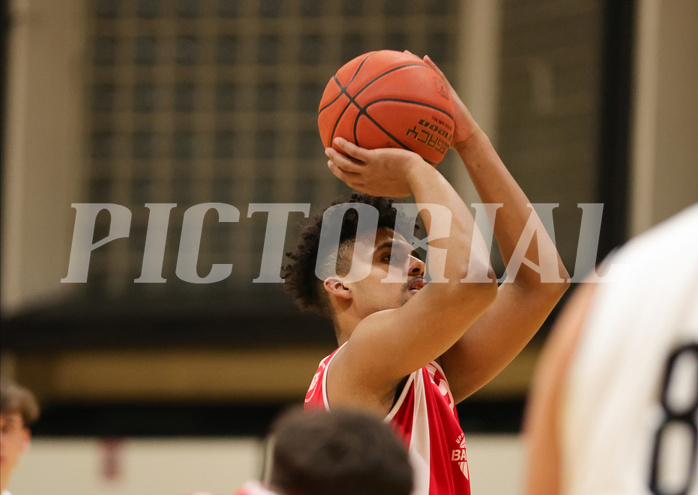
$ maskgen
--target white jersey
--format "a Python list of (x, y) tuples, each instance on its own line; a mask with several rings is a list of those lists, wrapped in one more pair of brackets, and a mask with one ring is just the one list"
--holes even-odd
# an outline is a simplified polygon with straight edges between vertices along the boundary
[(609, 260), (621, 270), (612, 282), (598, 284), (570, 368), (561, 404), (563, 491), (566, 495), (629, 495), (698, 494), (698, 310), (698, 204), (633, 240)]

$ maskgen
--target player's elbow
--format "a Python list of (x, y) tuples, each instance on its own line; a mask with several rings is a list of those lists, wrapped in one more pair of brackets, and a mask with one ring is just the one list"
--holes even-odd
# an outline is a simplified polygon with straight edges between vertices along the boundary
[(551, 284), (550, 290), (558, 299), (561, 298), (564, 293), (568, 290), (571, 285), (569, 275), (566, 275), (561, 281)]
[(542, 280), (540, 284), (537, 285), (537, 291), (541, 294), (553, 301), (557, 302), (570, 287), (570, 277), (563, 264), (560, 262), (558, 266), (558, 273), (559, 275), (557, 279), (547, 280)]
[(529, 295), (529, 299), (538, 301), (551, 308), (556, 305), (570, 286), (569, 278), (565, 278), (558, 281), (542, 283), (538, 284), (533, 287), (525, 288), (524, 289)]
[(508, 275), (505, 283), (512, 283), (528, 293), (537, 295), (544, 298), (556, 301), (560, 299), (570, 286), (570, 278), (569, 274), (559, 258), (558, 263), (550, 265), (541, 266), (540, 271), (522, 266), (518, 271), (515, 276)]

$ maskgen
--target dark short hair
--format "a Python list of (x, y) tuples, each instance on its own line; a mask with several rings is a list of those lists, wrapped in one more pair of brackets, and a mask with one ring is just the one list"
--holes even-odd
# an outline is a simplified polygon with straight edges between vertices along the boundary
[(21, 415), (25, 427), (29, 427), (38, 419), (40, 412), (38, 404), (32, 392), (9, 379), (4, 378), (0, 380), (0, 414), (4, 415), (18, 413)]
[(413, 487), (412, 469), (409, 462), (406, 446), (391, 428), (376, 416), (364, 412), (344, 410), (328, 412), (319, 409), (305, 412), (300, 409), (293, 409), (280, 417), (273, 425), (271, 432), (273, 447), (270, 482), (272, 486), (288, 494), (307, 495), (409, 495)]
[[(329, 301), (322, 287), (324, 281), (318, 278), (315, 271), (317, 260), (324, 212), (331, 207), (343, 203), (362, 203), (374, 207), (378, 212), (378, 227), (394, 228), (397, 211), (393, 207), (393, 200), (385, 197), (375, 197), (364, 194), (355, 193), (348, 199), (342, 199), (335, 201), (313, 219), (300, 233), (300, 240), (295, 250), (286, 254), (290, 263), (283, 268), (282, 276), (285, 281), (284, 288), (294, 296), (297, 303), (303, 310), (310, 310), (332, 319), (332, 313)], [(351, 263), (347, 257), (347, 250), (341, 249), (348, 243), (352, 243), (356, 239), (359, 215), (355, 209), (348, 209), (342, 217), (327, 219), (332, 223), (336, 225), (341, 223), (340, 238), (340, 250), (337, 261), (337, 272), (339, 273)]]

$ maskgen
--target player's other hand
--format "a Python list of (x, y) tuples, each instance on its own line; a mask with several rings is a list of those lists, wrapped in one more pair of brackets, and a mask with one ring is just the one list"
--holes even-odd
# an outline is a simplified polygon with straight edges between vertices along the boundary
[(333, 174), (355, 190), (374, 196), (385, 196), (399, 198), (405, 197), (412, 194), (408, 181), (408, 172), (411, 167), (431, 167), (418, 154), (404, 149), (386, 148), (370, 150), (359, 147), (342, 138), (335, 138), (333, 143), (336, 148), (327, 148), (325, 152), (329, 159), (328, 166)]
[(455, 127), (451, 147), (456, 149), (467, 142), (470, 137), (480, 131), (480, 129), (467, 108), (458, 95), (446, 77), (434, 62), (430, 59), (428, 55), (424, 55), (423, 61), (433, 69), (441, 77), (449, 91), (454, 108), (454, 119)]

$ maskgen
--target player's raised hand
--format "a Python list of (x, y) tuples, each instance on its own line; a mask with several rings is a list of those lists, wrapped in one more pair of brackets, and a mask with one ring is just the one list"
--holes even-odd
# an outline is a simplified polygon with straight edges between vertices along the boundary
[(432, 168), (418, 154), (404, 149), (386, 148), (370, 150), (359, 147), (342, 138), (335, 138), (333, 145), (339, 149), (329, 148), (325, 150), (329, 159), (328, 166), (332, 173), (352, 188), (358, 191), (375, 196), (385, 196), (399, 198), (409, 196), (412, 192), (408, 179), (408, 172), (412, 172), (421, 167)]
[(454, 108), (454, 119), (455, 127), (451, 147), (456, 148), (465, 143), (473, 134), (477, 133), (480, 129), (467, 108), (455, 90), (446, 77), (436, 64), (432, 61), (428, 55), (425, 55), (423, 59), (425, 63), (431, 67), (442, 79), (448, 88)]

